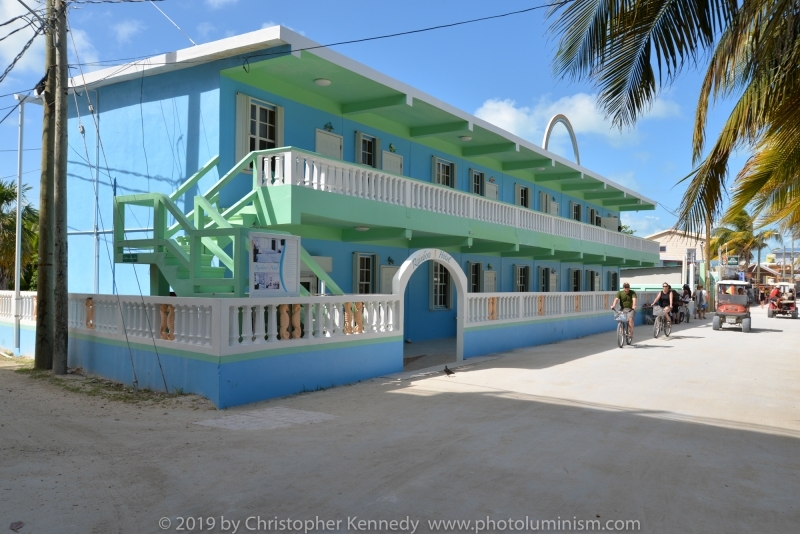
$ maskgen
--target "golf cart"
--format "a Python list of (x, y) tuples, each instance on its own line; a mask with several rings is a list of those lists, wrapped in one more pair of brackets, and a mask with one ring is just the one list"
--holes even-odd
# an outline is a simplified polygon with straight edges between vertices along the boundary
[(796, 295), (791, 299), (786, 298), (788, 297), (790, 288), (794, 292), (794, 285), (788, 282), (782, 282), (771, 285), (770, 294), (777, 285), (780, 291), (780, 295), (777, 301), (770, 300), (768, 303), (768, 308), (767, 312), (768, 318), (772, 318), (778, 315), (787, 315), (794, 319), (798, 318), (798, 311), (796, 301)]
[(722, 280), (716, 283), (716, 309), (715, 314), (712, 320), (712, 326), (713, 330), (720, 330), (723, 324), (734, 325), (741, 325), (742, 332), (749, 332), (751, 328), (750, 301), (750, 297), (747, 290), (751, 288), (751, 283), (737, 280)]

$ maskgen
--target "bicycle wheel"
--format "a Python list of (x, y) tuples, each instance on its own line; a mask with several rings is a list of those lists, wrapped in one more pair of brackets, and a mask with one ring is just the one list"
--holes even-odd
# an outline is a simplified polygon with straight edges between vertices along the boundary
[(664, 331), (666, 336), (669, 337), (671, 333), (671, 322), (666, 322), (664, 326)]
[(626, 343), (631, 346), (632, 340), (632, 332), (629, 326), (626, 323), (625, 327), (625, 331)]
[(617, 339), (619, 348), (622, 348), (624, 344), (624, 328), (622, 323), (618, 323), (617, 334)]
[(663, 319), (662, 315), (655, 318), (654, 325), (654, 338), (658, 338), (661, 328), (661, 322)]

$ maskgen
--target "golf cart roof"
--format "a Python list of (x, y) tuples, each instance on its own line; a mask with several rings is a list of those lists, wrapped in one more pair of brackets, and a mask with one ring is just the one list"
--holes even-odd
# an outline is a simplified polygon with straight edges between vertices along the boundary
[(717, 282), (717, 284), (722, 285), (720, 284), (733, 285), (749, 286), (753, 283), (737, 280), (722, 280)]

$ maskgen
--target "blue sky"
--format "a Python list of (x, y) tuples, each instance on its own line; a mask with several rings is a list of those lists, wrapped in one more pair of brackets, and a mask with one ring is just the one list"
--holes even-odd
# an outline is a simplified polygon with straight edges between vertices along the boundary
[[(621, 184), (638, 191), (672, 209), (677, 208), (685, 186), (677, 182), (691, 170), (691, 135), (701, 73), (689, 70), (663, 94), (634, 130), (616, 131), (596, 108), (592, 85), (571, 83), (554, 76), (551, 61), (557, 43), (549, 34), (544, 9), (529, 13), (420, 34), (336, 47), (339, 52), (539, 144), (549, 117), (564, 112), (576, 128), (582, 164)], [(546, 1), (514, 0), (491, 2), (460, 0), (381, 2), (363, 0), (278, 2), (270, 0), (166, 0), (157, 4), (198, 44), (280, 23), (322, 44), (421, 28), (542, 5)], [(71, 30), (82, 62), (87, 63), (161, 53), (191, 46), (190, 42), (149, 3), (84, 5), (70, 11)], [(30, 89), (42, 75), (43, 54), (41, 38), (0, 86), (0, 94)], [(16, 175), (17, 112), (0, 125), (0, 178)], [(676, 218), (660, 206), (656, 211), (624, 213), (623, 220), (643, 236), (672, 226)], [(31, 105), (26, 107), (25, 144), (30, 150), (40, 147), (41, 108)], [(38, 204), (39, 151), (27, 150), (24, 162), (24, 180), (33, 187), (29, 199)], [(0, 43), (0, 62), (4, 69), (33, 33), (25, 29)], [(726, 101), (717, 106), (710, 116), (708, 138), (713, 141), (732, 104)], [(571, 159), (571, 148), (563, 131), (556, 131), (550, 149)], [(15, 0), (0, 0), (0, 23), (25, 9)], [(744, 154), (731, 161), (734, 174), (745, 162)], [(0, 97), (0, 108), (14, 105), (13, 97)], [(0, 109), (1, 118), (11, 109)], [(38, 0), (29, 0), (29, 5), (39, 5)]]

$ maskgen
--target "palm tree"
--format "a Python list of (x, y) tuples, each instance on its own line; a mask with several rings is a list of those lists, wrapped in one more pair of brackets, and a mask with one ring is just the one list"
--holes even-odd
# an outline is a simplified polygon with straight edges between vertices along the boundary
[(749, 266), (753, 251), (757, 251), (758, 259), (756, 280), (760, 278), (760, 267), (761, 251), (768, 246), (768, 241), (773, 240), (782, 242), (781, 233), (771, 229), (763, 229), (757, 232), (755, 230), (755, 219), (746, 212), (743, 210), (733, 215), (730, 211), (722, 220), (720, 226), (713, 230), (710, 246), (713, 251), (724, 247), (731, 251), (735, 251), (745, 262), (745, 271), (749, 270)]
[[(735, 148), (751, 148), (752, 156), (733, 182), (732, 211), (734, 215), (749, 205), (765, 218), (759, 224), (778, 223), (800, 227), (800, 176), (796, 171), (800, 162), (800, 32), (800, 0), (633, 0), (621, 3), (611, 0), (569, 0), (554, 5), (548, 14), (555, 19), (550, 29), (561, 36), (553, 67), (565, 78), (593, 80), (599, 90), (598, 103), (617, 127), (631, 126), (653, 103), (662, 88), (669, 86), (685, 69), (705, 64), (706, 70), (696, 113), (693, 143), (695, 169), (686, 179), (689, 183), (681, 205), (678, 227), (690, 233), (699, 233), (706, 222), (719, 218), (728, 179), (728, 159)], [(735, 94), (739, 96), (732, 113), (705, 157), (705, 128), (709, 104)]]
[[(16, 184), (12, 181), (5, 182), (0, 179), (0, 289), (7, 289), (14, 272), (15, 266), (16, 232), (16, 199), (17, 191)], [(30, 264), (36, 253), (36, 245), (38, 226), (38, 211), (26, 203), (26, 193), (30, 190), (30, 186), (24, 186), (22, 190), (23, 207), (22, 214), (22, 252), (21, 257), (22, 265), (26, 266)]]

